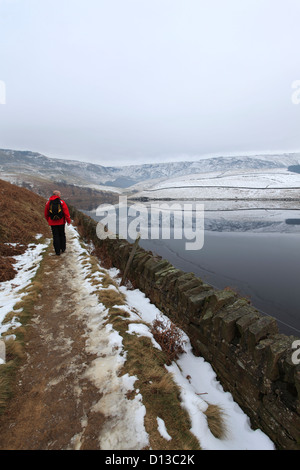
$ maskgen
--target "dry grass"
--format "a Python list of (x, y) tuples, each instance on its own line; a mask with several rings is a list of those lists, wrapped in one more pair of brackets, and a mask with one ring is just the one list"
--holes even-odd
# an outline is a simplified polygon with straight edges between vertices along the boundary
[(6, 360), (5, 364), (0, 364), (0, 414), (4, 411), (7, 403), (12, 393), (12, 385), (15, 378), (17, 368), (24, 356), (22, 345), (15, 340), (12, 339), (5, 341), (6, 349)]
[(116, 305), (123, 305), (125, 302), (125, 296), (120, 292), (112, 288), (112, 290), (108, 287), (104, 290), (98, 290), (98, 297), (100, 302), (104, 304), (107, 308), (111, 308), (115, 306)]
[(3, 366), (0, 366), (0, 413), (4, 411), (8, 398), (9, 400), (10, 392), (10, 382), (3, 372)]
[(167, 357), (167, 364), (171, 364), (173, 360), (178, 358), (180, 354), (184, 353), (184, 344), (183, 335), (180, 329), (176, 327), (176, 325), (170, 321), (164, 321), (157, 318), (153, 323), (151, 330), (154, 338), (166, 353)]
[(35, 234), (40, 233), (48, 237), (49, 231), (48, 225), (44, 217), (44, 209), (46, 200), (43, 198), (26, 189), (18, 187), (7, 182), (0, 180), (0, 236), (2, 242), (26, 244), (34, 240)]
[[(13, 310), (7, 315), (3, 323), (10, 321), (14, 316), (22, 325), (12, 330), (8, 329), (4, 335), (6, 350), (6, 360), (5, 364), (0, 365), (0, 413), (4, 411), (7, 401), (11, 396), (11, 391), (13, 383), (15, 379), (18, 368), (25, 358), (24, 347), (24, 340), (26, 332), (26, 325), (31, 317), (34, 309), (34, 304), (36, 303), (42, 287), (42, 278), (44, 259), (43, 259), (40, 266), (37, 271), (29, 286), (21, 291), (25, 294), (21, 300), (15, 305)], [(5, 340), (5, 336), (13, 335), (15, 336), (15, 339), (11, 338)], [(49, 246), (47, 253), (50, 249)]]
[(210, 430), (215, 437), (221, 439), (225, 437), (226, 437), (227, 432), (224, 419), (224, 413), (222, 409), (222, 408), (217, 405), (209, 404), (207, 409), (205, 413)]
[[(14, 278), (16, 273), (13, 267), (14, 260), (13, 256), (23, 254), (26, 250), (29, 243), (33, 242), (37, 242), (35, 238), (38, 233), (49, 238), (50, 232), (47, 222), (44, 218), (44, 208), (46, 200), (30, 191), (0, 180), (0, 282), (6, 281)], [(10, 339), (6, 341), (6, 363), (0, 366), (0, 409), (2, 412), (11, 393), (11, 385), (14, 379), (16, 370), (20, 362), (24, 358), (23, 341), (25, 330), (24, 326), (20, 326), (12, 331), (8, 330), (4, 335), (8, 335), (12, 333), (16, 335), (16, 339)], [(15, 317), (24, 325), (30, 316), (40, 288), (36, 275), (30, 287), (24, 290), (25, 295), (21, 301), (15, 306), (13, 311), (9, 313), (3, 323), (8, 321)], [(19, 309), (23, 311), (15, 313)], [(16, 244), (16, 246), (8, 245), (10, 244)]]
[(25, 355), (24, 353), (24, 349), (22, 345), (19, 341), (14, 340), (13, 338), (9, 338), (9, 339), (5, 341), (6, 349), (6, 361), (8, 362), (15, 359), (21, 360), (24, 359)]
[[(36, 234), (39, 233), (48, 238), (50, 233), (48, 225), (44, 217), (44, 207), (47, 200), (26, 189), (18, 187), (7, 182), (0, 180), (0, 277), (0, 282), (13, 279), (15, 275), (15, 271), (12, 266), (13, 262), (12, 256), (24, 253), (29, 243), (35, 241)], [(4, 243), (16, 243), (17, 247), (12, 247), (8, 245), (4, 245)]]
[(5, 257), (0, 255), (0, 282), (2, 282), (13, 279), (16, 275), (16, 271), (13, 267), (14, 259), (9, 257)]

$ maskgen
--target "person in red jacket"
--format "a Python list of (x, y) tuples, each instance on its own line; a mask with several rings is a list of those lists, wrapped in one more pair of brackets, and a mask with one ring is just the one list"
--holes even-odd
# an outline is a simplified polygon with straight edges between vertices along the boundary
[(60, 255), (62, 253), (66, 251), (66, 246), (65, 223), (71, 224), (69, 210), (66, 203), (61, 199), (61, 195), (60, 191), (55, 190), (52, 195), (46, 203), (45, 208), (44, 214), (47, 221), (51, 228), (53, 236), (53, 244), (56, 255)]

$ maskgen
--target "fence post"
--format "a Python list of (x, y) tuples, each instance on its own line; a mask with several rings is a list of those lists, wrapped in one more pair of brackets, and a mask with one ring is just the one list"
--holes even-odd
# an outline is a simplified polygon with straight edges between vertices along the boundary
[(125, 270), (122, 277), (121, 284), (120, 284), (121, 286), (124, 285), (128, 272), (130, 265), (133, 259), (133, 258), (138, 246), (140, 238), (140, 234), (139, 232), (135, 241), (131, 252), (126, 265)]

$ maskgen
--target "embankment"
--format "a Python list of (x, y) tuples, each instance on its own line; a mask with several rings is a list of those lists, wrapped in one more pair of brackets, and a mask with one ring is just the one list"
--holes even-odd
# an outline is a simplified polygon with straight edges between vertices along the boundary
[[(139, 247), (128, 272), (128, 279), (138, 288), (163, 312), (188, 334), (195, 351), (209, 362), (214, 369), (224, 389), (230, 392), (235, 400), (247, 414), (251, 420), (253, 427), (259, 428), (269, 436), (279, 449), (300, 450), (300, 365), (295, 365), (293, 344), (298, 338), (284, 335), (279, 333), (277, 322), (274, 318), (260, 314), (249, 302), (230, 290), (217, 290), (206, 284), (192, 273), (186, 273), (173, 267), (169, 262)], [(126, 240), (111, 239), (101, 240), (97, 237), (96, 230), (97, 222), (71, 207), (71, 213), (80, 233), (85, 239), (93, 242), (96, 253), (106, 266), (114, 266), (124, 272), (132, 247)]]

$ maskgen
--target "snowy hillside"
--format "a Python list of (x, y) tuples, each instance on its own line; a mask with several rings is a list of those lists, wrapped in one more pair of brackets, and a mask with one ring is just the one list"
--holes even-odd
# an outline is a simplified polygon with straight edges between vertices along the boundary
[(195, 198), (204, 200), (209, 199), (254, 199), (258, 200), (265, 199), (287, 199), (296, 200), (300, 198), (300, 175), (289, 171), (286, 169), (277, 168), (275, 169), (267, 169), (223, 171), (197, 174), (182, 177), (174, 178), (152, 184), (148, 184), (147, 187), (142, 189), (142, 185), (137, 185), (136, 188), (141, 190), (134, 195), (135, 198), (163, 199), (165, 198), (178, 199), (193, 199)]
[(113, 166), (103, 166), (98, 164), (52, 158), (33, 152), (0, 149), (0, 177), (5, 174), (7, 179), (16, 174), (29, 174), (49, 178), (55, 181), (63, 181), (79, 185), (103, 185), (113, 187), (137, 189), (134, 185), (141, 183), (145, 184), (155, 180), (164, 180), (186, 176), (190, 177), (197, 174), (209, 173), (236, 172), (236, 171), (286, 169), (290, 166), (300, 164), (300, 153), (264, 155), (218, 156), (205, 156), (193, 161), (186, 161), (112, 167)]

